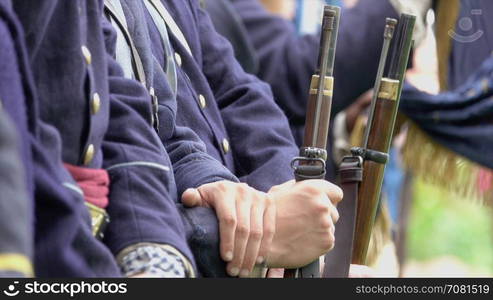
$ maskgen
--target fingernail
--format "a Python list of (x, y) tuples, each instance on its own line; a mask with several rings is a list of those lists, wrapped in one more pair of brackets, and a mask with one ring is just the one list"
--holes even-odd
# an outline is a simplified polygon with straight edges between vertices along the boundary
[(231, 261), (233, 258), (233, 253), (231, 251), (227, 251), (229, 252), (226, 252), (225, 257), (226, 261)]
[(191, 192), (195, 193), (196, 189), (194, 188), (189, 188), (185, 190), (184, 193), (191, 193)]
[(249, 277), (249, 273), (251, 273), (246, 269), (242, 269), (240, 273), (240, 277), (247, 278), (245, 277)]
[(259, 256), (256, 261), (257, 264), (262, 264), (264, 262), (264, 258), (261, 256)]
[(240, 270), (239, 269), (239, 268), (234, 267), (230, 269), (229, 272), (231, 276), (236, 276), (238, 275)]

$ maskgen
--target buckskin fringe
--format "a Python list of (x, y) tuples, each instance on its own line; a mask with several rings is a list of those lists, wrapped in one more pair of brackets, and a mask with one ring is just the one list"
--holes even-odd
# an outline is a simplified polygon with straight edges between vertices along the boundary
[(476, 163), (468, 159), (453, 152), (434, 141), (413, 123), (410, 123), (405, 144), (402, 151), (403, 162), (405, 167), (411, 171), (416, 176), (420, 177), (426, 182), (439, 186), (452, 193), (471, 201), (481, 203), (479, 204), (493, 205), (493, 170), (483, 167)]

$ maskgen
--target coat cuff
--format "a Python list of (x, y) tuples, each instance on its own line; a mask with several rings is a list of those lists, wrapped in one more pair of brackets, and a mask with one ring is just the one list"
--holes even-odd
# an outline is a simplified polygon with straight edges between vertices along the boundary
[(128, 277), (141, 274), (143, 273), (149, 276), (165, 278), (191, 278), (195, 277), (194, 268), (188, 259), (176, 249), (171, 246), (163, 244), (147, 243), (139, 243), (130, 246), (121, 251), (117, 257), (117, 261), (122, 270), (123, 274)]
[(240, 182), (228, 169), (218, 162), (207, 159), (200, 159), (198, 160), (194, 160), (187, 164), (182, 164), (181, 168), (174, 169), (177, 188), (178, 198), (180, 198), (184, 191), (190, 188), (197, 188), (205, 184), (225, 180), (235, 182)]
[(176, 202), (170, 197), (177, 192), (172, 191), (174, 184), (172, 173), (165, 172), (164, 168), (150, 167), (141, 165), (114, 167), (110, 170), (112, 189), (110, 196), (110, 203), (107, 210), (111, 220), (105, 233), (104, 242), (115, 254), (132, 245), (142, 243), (150, 243), (171, 245), (182, 253), (194, 264), (193, 256), (186, 242), (185, 234), (182, 221), (176, 208)]
[(22, 275), (26, 277), (31, 277), (34, 275), (33, 268), (32, 264), (30, 260), (27, 256), (21, 254), (11, 253), (0, 253), (0, 272), (7, 274), (17, 274)]

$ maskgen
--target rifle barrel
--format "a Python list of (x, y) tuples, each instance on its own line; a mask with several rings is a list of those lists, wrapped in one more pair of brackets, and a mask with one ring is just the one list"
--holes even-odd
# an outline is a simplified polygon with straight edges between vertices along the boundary
[(397, 24), (397, 20), (391, 18), (387, 18), (384, 32), (383, 37), (384, 39), (380, 59), (375, 82), (374, 87), (374, 91), (372, 100), (370, 108), (370, 113), (367, 126), (365, 130), (363, 147), (367, 147), (370, 130), (374, 111), (377, 99), (377, 95), (380, 88), (380, 84), (385, 68), (390, 44), (394, 34), (395, 28)]
[[(329, 129), (333, 86), (333, 74), (337, 35), (337, 31), (340, 14), (340, 7), (326, 5), (324, 9), (322, 24), (319, 54), (318, 59), (318, 68), (312, 77), (308, 96), (304, 138), (299, 157), (295, 157), (292, 162), (295, 173), (295, 177), (297, 181), (309, 179), (321, 179), (325, 178), (325, 164), (327, 157), (327, 138)], [(302, 268), (298, 269), (286, 269), (285, 273), (285, 277), (320, 277), (319, 259)]]
[[(365, 143), (365, 151), (369, 153), (375, 153), (381, 156), (388, 156), (389, 149), (391, 144), (402, 86), (412, 44), (412, 36), (415, 20), (414, 16), (403, 14), (400, 19), (393, 40), (388, 75), (383, 78), (377, 78), (378, 88), (375, 92), (374, 103), (372, 103), (372, 111), (368, 126), (367, 139)], [(352, 259), (353, 264), (366, 264), (366, 257), (376, 213), (379, 204), (381, 188), (385, 169), (385, 161), (377, 161), (365, 158), (363, 169), (364, 175), (359, 190)], [(387, 59), (383, 56), (380, 63)]]
[(337, 35), (333, 33), (334, 27), (334, 23), (337, 13), (328, 6), (324, 7), (324, 14), (322, 24), (321, 40), (319, 54), (319, 66), (318, 73), (319, 77), (316, 100), (315, 118), (313, 120), (314, 123), (312, 127), (314, 131), (312, 138), (311, 145), (315, 147), (320, 138), (319, 135), (320, 124), (325, 86), (325, 74), (327, 74), (330, 69), (333, 69), (334, 59), (330, 59), (329, 55), (330, 48), (334, 38), (333, 37)]

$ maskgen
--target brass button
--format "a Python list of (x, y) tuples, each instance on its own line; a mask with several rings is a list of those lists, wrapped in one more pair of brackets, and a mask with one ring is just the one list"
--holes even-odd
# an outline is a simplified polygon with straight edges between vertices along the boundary
[(86, 62), (88, 65), (91, 64), (92, 58), (92, 56), (90, 51), (84, 44), (81, 48), (82, 53), (86, 61)]
[(92, 114), (94, 114), (98, 113), (100, 109), (101, 103), (100, 97), (98, 93), (94, 93), (92, 98), (91, 105), (92, 110)]
[(94, 157), (95, 151), (94, 145), (92, 144), (90, 144), (87, 148), (87, 149), (84, 156), (84, 162), (83, 162), (86, 166), (90, 164)]
[(224, 153), (228, 153), (230, 149), (230, 145), (228, 140), (225, 137), (222, 142), (222, 145)]
[(201, 108), (204, 109), (206, 107), (207, 103), (205, 98), (201, 93), (199, 96), (199, 103)]
[(182, 59), (180, 55), (176, 52), (175, 51), (174, 57), (175, 55), (175, 60), (178, 66), (181, 67), (182, 63)]

